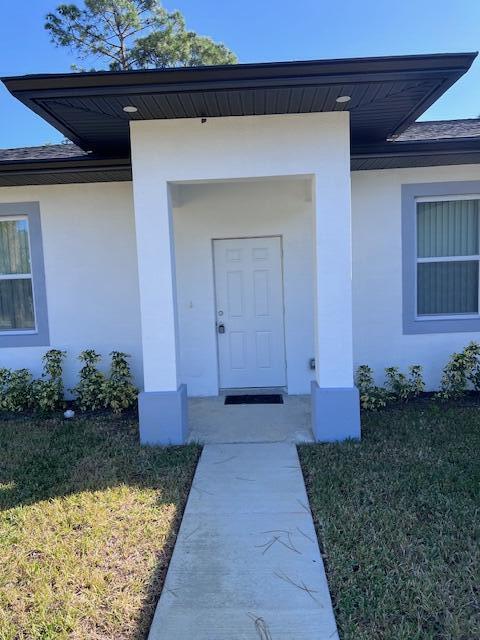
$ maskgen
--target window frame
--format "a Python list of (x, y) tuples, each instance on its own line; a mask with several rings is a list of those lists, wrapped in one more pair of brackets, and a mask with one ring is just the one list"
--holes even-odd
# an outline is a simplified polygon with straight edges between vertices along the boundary
[[(462, 195), (434, 196), (428, 196), (424, 197), (420, 196), (415, 198), (415, 257), (416, 263), (415, 268), (416, 272), (415, 285), (415, 319), (419, 321), (424, 321), (442, 319), (452, 320), (461, 319), (480, 319), (480, 253), (461, 256), (440, 256), (419, 258), (417, 242), (418, 238), (418, 203), (427, 203), (448, 202), (464, 200), (473, 200), (480, 203), (480, 194), (464, 194)], [(473, 262), (477, 263), (477, 268), (479, 272), (478, 283), (477, 313), (439, 314), (424, 314), (422, 315), (418, 313), (418, 265), (428, 263), (437, 263), (439, 262)], [(478, 244), (480, 252), (480, 213), (477, 209), (479, 232)]]
[(0, 331), (0, 348), (8, 348), (38, 346), (50, 346), (48, 319), (43, 250), (40, 209), (38, 202), (17, 202), (15, 203), (0, 203), (0, 221), (26, 219), (28, 227), (28, 235), (30, 255), (30, 274), (9, 274), (0, 276), (1, 280), (7, 280), (30, 277), (32, 284), (35, 329), (15, 329), (8, 331)]
[(418, 301), (417, 290), (418, 281), (417, 276), (417, 265), (421, 262), (477, 261), (480, 274), (480, 255), (470, 256), (448, 256), (429, 258), (418, 258), (417, 245), (417, 203), (422, 202), (435, 202), (452, 200), (471, 199), (480, 200), (480, 181), (460, 182), (409, 184), (402, 185), (402, 236), (403, 324), (403, 334), (409, 334), (480, 331), (480, 276), (479, 280), (479, 312), (475, 314), (425, 315), (418, 315), (417, 310)]
[(29, 254), (30, 269), (29, 273), (15, 274), (17, 273), (5, 274), (0, 274), (0, 281), (25, 280), (29, 279), (31, 281), (33, 305), (34, 323), (34, 329), (24, 329), (0, 330), (0, 337), (5, 336), (33, 334), (37, 332), (37, 317), (35, 306), (35, 292), (32, 259), (32, 254), (30, 238), (30, 229), (28, 215), (2, 215), (0, 218), (0, 222), (15, 222), (21, 220), (25, 220), (27, 223), (28, 236)]

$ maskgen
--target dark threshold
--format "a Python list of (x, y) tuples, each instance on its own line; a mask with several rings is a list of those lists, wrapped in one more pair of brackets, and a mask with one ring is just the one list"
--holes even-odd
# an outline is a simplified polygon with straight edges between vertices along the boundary
[(283, 404), (283, 396), (280, 394), (247, 394), (243, 395), (229, 395), (225, 397), (225, 405), (252, 404)]

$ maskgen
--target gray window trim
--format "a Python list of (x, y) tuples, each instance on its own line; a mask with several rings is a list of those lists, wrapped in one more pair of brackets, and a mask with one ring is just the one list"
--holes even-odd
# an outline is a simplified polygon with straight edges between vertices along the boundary
[(421, 197), (450, 196), (459, 196), (480, 194), (480, 181), (465, 181), (461, 182), (445, 182), (414, 184), (402, 184), (401, 200), (402, 206), (402, 255), (403, 305), (403, 334), (421, 334), (480, 331), (480, 318), (437, 318), (430, 320), (416, 318), (416, 198)]
[(38, 202), (17, 202), (15, 203), (0, 203), (0, 216), (26, 216), (28, 220), (30, 245), (34, 303), (36, 322), (36, 328), (35, 332), (16, 333), (11, 335), (5, 334), (0, 334), (0, 348), (43, 346), (50, 346), (48, 318), (42, 235), (40, 209)]

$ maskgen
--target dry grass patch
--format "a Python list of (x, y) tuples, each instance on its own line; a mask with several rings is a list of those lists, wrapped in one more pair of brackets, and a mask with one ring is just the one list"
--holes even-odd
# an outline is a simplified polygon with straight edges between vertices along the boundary
[(0, 422), (0, 640), (102, 639), (129, 640), (145, 638), (159, 594), (199, 452), (199, 447), (141, 448), (138, 444), (136, 420), (106, 417), (68, 422), (59, 419)]
[(306, 445), (298, 448), (320, 540), (324, 548), (327, 573), (342, 640), (472, 640), (480, 637), (479, 577), (480, 557), (480, 461), (480, 411), (478, 407), (442, 407), (428, 402), (409, 407), (363, 416), (363, 442), (326, 445)]

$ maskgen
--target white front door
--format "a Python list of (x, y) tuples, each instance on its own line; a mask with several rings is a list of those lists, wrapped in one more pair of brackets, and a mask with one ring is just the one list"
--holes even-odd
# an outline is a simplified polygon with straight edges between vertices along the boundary
[(279, 237), (214, 240), (214, 253), (217, 331), (221, 388), (274, 387), (285, 385), (285, 363), (282, 261), (281, 241)]

